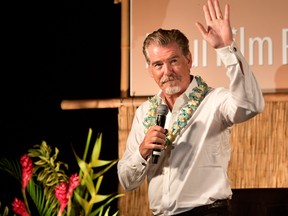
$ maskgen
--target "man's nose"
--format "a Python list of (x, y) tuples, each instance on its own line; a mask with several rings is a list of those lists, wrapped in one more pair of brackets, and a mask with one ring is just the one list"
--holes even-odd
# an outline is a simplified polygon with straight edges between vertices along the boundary
[(171, 75), (173, 71), (173, 69), (171, 65), (166, 63), (165, 65), (164, 63), (163, 71), (165, 75)]

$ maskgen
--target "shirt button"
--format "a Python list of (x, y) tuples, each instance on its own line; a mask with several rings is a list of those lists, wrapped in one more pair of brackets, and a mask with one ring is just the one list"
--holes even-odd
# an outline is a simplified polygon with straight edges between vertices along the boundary
[(235, 47), (233, 47), (233, 51), (236, 52), (237, 52), (237, 48)]

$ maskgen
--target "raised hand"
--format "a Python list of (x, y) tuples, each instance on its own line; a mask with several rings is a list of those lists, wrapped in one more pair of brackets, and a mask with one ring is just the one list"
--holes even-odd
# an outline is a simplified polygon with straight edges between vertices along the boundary
[(204, 25), (199, 22), (196, 22), (196, 25), (202, 36), (213, 48), (219, 48), (230, 45), (233, 41), (233, 36), (231, 27), (230, 22), (230, 7), (228, 3), (225, 6), (225, 10), (224, 17), (223, 17), (219, 3), (219, 0), (208, 0), (206, 4), (203, 7), (203, 9), (207, 27), (205, 29)]

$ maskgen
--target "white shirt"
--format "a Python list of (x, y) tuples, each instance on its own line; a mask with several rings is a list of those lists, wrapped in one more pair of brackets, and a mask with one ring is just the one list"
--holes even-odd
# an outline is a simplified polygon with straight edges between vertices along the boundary
[[(136, 111), (131, 130), (128, 137), (125, 151), (122, 158), (118, 163), (118, 171), (119, 181), (125, 190), (130, 191), (140, 186), (147, 175), (148, 183), (148, 189), (149, 205), (154, 215), (171, 215), (180, 213), (201, 205), (209, 204), (219, 199), (226, 199), (232, 197), (232, 193), (227, 175), (231, 149), (229, 141), (231, 128), (234, 124), (243, 122), (253, 117), (264, 110), (264, 101), (262, 92), (253, 74), (244, 58), (233, 42), (231, 46), (215, 50), (227, 69), (227, 75), (230, 80), (230, 84), (229, 89), (222, 88), (216, 88), (208, 93), (187, 123), (187, 127), (183, 128), (173, 143), (173, 147), (162, 151), (157, 164), (152, 164), (150, 159), (146, 160), (141, 157), (139, 150), (139, 146), (145, 137), (143, 121), (149, 108), (149, 100), (140, 105)], [(197, 84), (194, 78), (188, 88), (176, 101), (172, 111), (167, 114), (165, 128), (170, 128), (177, 118), (179, 111), (185, 103), (189, 100), (188, 96), (191, 91)], [(157, 95), (161, 95), (161, 90)]]

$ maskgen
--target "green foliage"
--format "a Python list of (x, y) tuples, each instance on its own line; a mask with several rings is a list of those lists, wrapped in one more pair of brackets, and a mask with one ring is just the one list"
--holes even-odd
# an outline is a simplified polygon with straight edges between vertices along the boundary
[(19, 182), (19, 185), (21, 185), (21, 167), (19, 161), (15, 159), (10, 159), (3, 157), (1, 157), (0, 160), (0, 170), (2, 170), (4, 171), (14, 178)]
[[(108, 215), (110, 209), (109, 204), (115, 199), (124, 195), (122, 194), (115, 194), (102, 195), (98, 193), (102, 182), (104, 173), (106, 172), (119, 161), (117, 160), (103, 160), (99, 159), (100, 154), (101, 150), (102, 138), (102, 134), (99, 134), (95, 142), (90, 159), (86, 163), (87, 159), (87, 156), (90, 144), (91, 143), (92, 131), (93, 130), (89, 129), (86, 145), (82, 160), (77, 154), (73, 148), (73, 151), (80, 169), (79, 175), (81, 180), (80, 182), (80, 186), (77, 187), (74, 192), (74, 202), (76, 202), (81, 206), (83, 215), (87, 215), (93, 216), (98, 215), (102, 215), (106, 207), (105, 215)], [(98, 206), (95, 210), (94, 206), (100, 203), (104, 203)], [(104, 167), (103, 169), (97, 172), (97, 168)]]
[[(68, 182), (68, 177), (65, 173), (66, 170), (68, 170), (68, 165), (60, 161), (57, 161), (57, 157), (59, 153), (58, 148), (55, 148), (55, 152), (54, 155), (50, 155), (53, 153), (51, 148), (44, 140), (41, 145), (35, 145), (30, 149), (28, 151), (28, 156), (31, 158), (36, 158), (37, 161), (34, 162), (34, 166), (33, 170), (34, 174), (37, 178), (37, 183), (35, 183), (33, 177), (28, 183), (27, 190), (34, 202), (41, 216), (42, 215), (57, 215), (57, 210), (59, 207), (59, 200), (55, 197), (54, 192), (55, 187), (61, 182)], [(62, 167), (65, 167), (64, 171)]]
[[(98, 193), (105, 173), (119, 161), (117, 160), (103, 160), (99, 159), (102, 142), (102, 133), (98, 134), (89, 159), (88, 158), (92, 135), (92, 129), (89, 130), (83, 157), (81, 159), (72, 146), (72, 149), (80, 169), (79, 174), (80, 185), (75, 189), (72, 199), (69, 201), (67, 210), (62, 214), (74, 216), (78, 215), (93, 216), (101, 216), (118, 215), (118, 211), (112, 214), (109, 214), (111, 202), (124, 194), (115, 193), (104, 195)], [(36, 208), (41, 216), (56, 216), (59, 208), (59, 202), (55, 196), (54, 191), (55, 187), (61, 182), (68, 182), (69, 178), (66, 174), (68, 168), (68, 164), (56, 160), (59, 153), (58, 147), (53, 152), (50, 146), (44, 141), (39, 145), (35, 145), (30, 149), (28, 151), (28, 156), (34, 159), (33, 177), (32, 177), (27, 186), (27, 191), (33, 201)], [(6, 158), (0, 158), (0, 168), (16, 178), (21, 183), (21, 170), (20, 161), (9, 160)], [(8, 214), (9, 209), (5, 207), (3, 216)]]
[(2, 209), (2, 205), (0, 201), (0, 216), (8, 216), (9, 214), (9, 208), (6, 206), (5, 206), (3, 211)]

